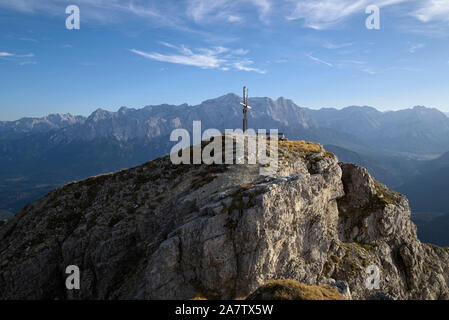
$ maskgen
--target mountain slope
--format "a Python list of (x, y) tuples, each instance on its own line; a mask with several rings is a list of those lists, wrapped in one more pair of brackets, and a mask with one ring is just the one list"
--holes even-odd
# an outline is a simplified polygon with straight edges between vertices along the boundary
[[(377, 264), (382, 270), (381, 290), (402, 299), (448, 299), (449, 250), (422, 244), (416, 238), (416, 228), (411, 222), (407, 199), (373, 180), (365, 169), (353, 165), (339, 164), (335, 156), (324, 151), (319, 145), (288, 141), (280, 144), (280, 166), (275, 178), (260, 177), (260, 165), (173, 165), (167, 156), (138, 167), (66, 185), (29, 205), (0, 231), (0, 299), (191, 299), (198, 295), (210, 298), (227, 299), (246, 296), (268, 280), (288, 278), (311, 284), (329, 283), (332, 279), (347, 282), (354, 298), (362, 299), (371, 293), (365, 286), (366, 267)], [(82, 273), (80, 291), (64, 290), (64, 270), (67, 265), (78, 265)]]
[(434, 217), (432, 213), (427, 212), (412, 216), (413, 220), (418, 227), (418, 236), (420, 240), (426, 243), (431, 243), (436, 244), (440, 246), (449, 247), (449, 237), (448, 233), (449, 227), (449, 213), (445, 214), (439, 214)]
[(24, 206), (52, 190), (70, 181), (85, 179), (90, 176), (114, 171), (135, 166), (148, 160), (156, 158), (169, 152), (172, 146), (169, 137), (159, 137), (149, 141), (144, 139), (136, 139), (130, 140), (125, 143), (113, 139), (99, 138), (88, 141), (73, 140), (62, 143), (52, 143), (51, 133), (45, 133), (26, 138), (2, 143), (3, 154), (9, 158), (0, 158), (0, 207), (17, 213)]
[(330, 145), (325, 145), (325, 148), (338, 156), (341, 161), (346, 162), (353, 163), (367, 168), (374, 177), (378, 180), (392, 188), (397, 188), (401, 186), (411, 177), (419, 173), (419, 169), (425, 161), (420, 161), (397, 155), (379, 152), (374, 152), (374, 150), (367, 154), (360, 152), (355, 152), (338, 146)]
[(374, 149), (385, 150), (392, 152), (401, 152), (415, 154), (440, 154), (449, 151), (449, 120), (443, 113), (436, 109), (431, 109), (419, 106), (411, 109), (391, 112), (380, 112), (373, 108), (369, 107), (350, 107), (339, 110), (334, 109), (306, 110), (307, 114), (317, 121), (318, 125), (321, 127), (334, 129), (343, 132), (352, 134), (358, 137), (363, 141), (365, 146), (369, 146)]
[(419, 174), (411, 177), (398, 189), (412, 199), (411, 200), (411, 206), (415, 211), (428, 212), (436, 212), (449, 213), (449, 201), (448, 197), (449, 191), (449, 187), (448, 183), (449, 179), (449, 151), (437, 159), (423, 163), (419, 169)]
[(0, 227), (8, 222), (8, 220), (13, 218), (15, 216), (12, 213), (4, 210), (0, 210)]

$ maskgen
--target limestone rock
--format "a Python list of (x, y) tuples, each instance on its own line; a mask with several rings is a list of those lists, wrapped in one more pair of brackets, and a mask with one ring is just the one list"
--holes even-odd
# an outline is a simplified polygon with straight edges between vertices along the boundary
[[(316, 144), (302, 142), (280, 141), (280, 166), (274, 177), (260, 177), (260, 165), (173, 165), (167, 156), (138, 167), (69, 184), (26, 206), (16, 217), (0, 228), (0, 299), (191, 299), (199, 295), (209, 298), (230, 299), (245, 297), (272, 279), (292, 279), (308, 285), (331, 284), (347, 299), (363, 299), (376, 294), (366, 286), (368, 266), (375, 266), (379, 272), (379, 291), (399, 299), (449, 299), (449, 249), (419, 243), (416, 234), (416, 228), (410, 220), (410, 211), (407, 200), (374, 180), (365, 169), (349, 164), (339, 164), (337, 158)], [(81, 269), (81, 288), (78, 292), (65, 290), (65, 267), (76, 264)]]

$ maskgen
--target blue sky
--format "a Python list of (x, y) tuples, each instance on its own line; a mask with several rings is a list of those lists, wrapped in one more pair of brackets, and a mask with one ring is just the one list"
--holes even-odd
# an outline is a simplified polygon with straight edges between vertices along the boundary
[[(56, 112), (87, 115), (98, 108), (116, 110), (122, 106), (139, 108), (151, 104), (169, 103), (174, 104), (188, 103), (193, 104), (231, 92), (239, 94), (243, 85), (250, 87), (250, 96), (287, 97), (304, 107), (343, 107), (351, 105), (370, 105), (382, 110), (393, 110), (423, 105), (449, 112), (449, 0), (172, 0), (157, 1), (129, 0), (0, 0), (0, 120), (11, 120), (26, 116), (41, 116)], [(67, 30), (65, 7), (73, 4), (79, 6), (81, 15), (81, 30)], [(380, 30), (369, 30), (365, 27), (366, 7), (373, 4), (380, 7)]]

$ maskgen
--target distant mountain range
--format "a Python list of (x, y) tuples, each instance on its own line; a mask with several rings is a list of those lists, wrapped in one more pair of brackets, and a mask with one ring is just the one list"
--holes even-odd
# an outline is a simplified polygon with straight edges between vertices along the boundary
[[(240, 128), (242, 120), (241, 98), (233, 93), (218, 98), (209, 100), (195, 106), (184, 105), (168, 105), (148, 106), (141, 109), (121, 108), (116, 112), (98, 109), (88, 117), (58, 114), (40, 118), (26, 118), (15, 121), (0, 121), (0, 209), (17, 212), (26, 204), (62, 184), (94, 175), (131, 167), (166, 154), (175, 143), (169, 141), (169, 135), (176, 127), (191, 130), (193, 120), (201, 120), (203, 129), (215, 128), (220, 130)], [(290, 99), (250, 98), (249, 103), (253, 108), (249, 113), (249, 124), (251, 128), (278, 129), (284, 132), (288, 138), (320, 142), (343, 161), (356, 163), (367, 167), (377, 179), (394, 188), (398, 188), (410, 198), (413, 209), (422, 210), (426, 208), (449, 212), (449, 201), (443, 197), (445, 173), (449, 173), (449, 166), (444, 165), (445, 156), (437, 160), (432, 160), (449, 151), (449, 117), (436, 109), (421, 107), (392, 112), (381, 112), (371, 107), (350, 107), (339, 110), (330, 108), (315, 110), (299, 107)]]
[[(421, 107), (392, 112), (381, 112), (371, 107), (348, 107), (340, 110), (329, 108), (315, 110), (299, 107), (293, 101), (283, 98), (275, 100), (268, 98), (253, 98), (248, 101), (254, 108), (249, 114), (250, 128), (276, 128), (296, 134), (296, 130), (305, 131), (305, 135), (324, 139), (323, 143), (337, 142), (362, 151), (377, 150), (387, 150), (396, 154), (404, 153), (415, 155), (441, 154), (449, 150), (449, 118), (436, 109)], [(234, 94), (229, 94), (218, 98), (208, 100), (196, 106), (182, 105), (168, 105), (148, 106), (141, 109), (120, 108), (116, 113), (100, 109), (96, 110), (89, 117), (75, 116), (68, 114), (55, 114), (42, 118), (25, 118), (15, 121), (0, 121), (0, 140), (14, 140), (38, 134), (51, 132), (53, 142), (90, 141), (101, 138), (112, 139), (123, 142), (138, 139), (151, 140), (158, 137), (169, 135), (173, 129), (180, 128), (191, 129), (193, 120), (201, 120), (204, 128), (215, 128), (222, 130), (241, 126), (241, 117), (240, 97)]]
[(70, 114), (52, 114), (42, 118), (25, 118), (15, 121), (0, 121), (0, 140), (9, 139), (15, 139), (38, 133), (47, 132), (52, 130), (56, 130), (67, 127), (82, 123), (85, 121), (85, 117), (81, 116), (73, 116)]
[[(148, 106), (141, 109), (120, 108), (117, 112), (112, 112), (101, 109), (96, 110), (88, 117), (55, 114), (40, 119), (26, 118), (10, 122), (0, 122), (0, 139), (18, 138), (38, 133), (53, 132), (53, 139), (64, 140), (75, 140), (88, 141), (100, 138), (112, 138), (118, 141), (126, 141), (141, 138), (150, 140), (162, 136), (169, 135), (175, 128), (184, 128), (191, 129), (193, 120), (201, 120), (204, 128), (216, 128), (221, 129), (241, 127), (241, 115), (240, 96), (229, 94), (219, 98), (205, 101), (198, 106), (180, 105), (168, 105)], [(249, 120), (254, 128), (276, 128), (280, 126), (295, 128), (312, 128), (317, 126), (313, 119), (307, 116), (304, 110), (298, 107), (290, 100), (280, 98), (276, 101), (266, 98), (254, 98), (249, 101), (257, 111), (249, 114)]]
[(335, 130), (356, 136), (361, 139), (364, 145), (376, 149), (383, 149), (396, 152), (419, 154), (440, 154), (449, 150), (449, 120), (447, 116), (437, 109), (432, 109), (419, 106), (413, 108), (399, 111), (382, 112), (370, 107), (349, 107), (341, 110), (333, 109), (326, 109), (314, 110), (306, 109), (306, 113), (318, 123), (319, 127), (335, 129)]

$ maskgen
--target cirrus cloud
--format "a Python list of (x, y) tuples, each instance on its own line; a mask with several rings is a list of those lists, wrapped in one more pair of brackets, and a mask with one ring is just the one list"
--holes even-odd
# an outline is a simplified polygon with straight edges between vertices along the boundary
[(187, 15), (196, 22), (204, 22), (218, 20), (226, 20), (229, 22), (240, 22), (242, 19), (238, 13), (244, 7), (256, 8), (261, 21), (267, 15), (272, 7), (271, 0), (213, 0), (215, 1), (207, 0), (188, 0), (187, 9)]
[(76, 4), (83, 7), (83, 17), (89, 20), (99, 20), (105, 23), (117, 23), (131, 17), (138, 17), (147, 22), (165, 26), (188, 29), (189, 22), (193, 21), (197, 24), (219, 22), (217, 23), (239, 24), (250, 20), (252, 25), (258, 22), (266, 23), (271, 17), (281, 17), (290, 20), (302, 20), (305, 27), (316, 29), (327, 29), (335, 26), (355, 14), (365, 14), (364, 10), (369, 5), (375, 5), (381, 8), (395, 5), (404, 4), (401, 8), (401, 16), (408, 16), (425, 23), (430, 22), (449, 22), (449, 0), (275, 0), (168, 0), (164, 1), (156, 0), (26, 0), (0, 0), (0, 8), (31, 14), (35, 13), (57, 15), (63, 13), (66, 6), (70, 4)]
[(412, 15), (422, 22), (441, 21), (445, 21), (449, 22), (449, 1), (445, 0), (426, 0), (421, 2), (420, 8), (413, 12)]
[(375, 5), (379, 7), (383, 7), (401, 3), (410, 0), (328, 0), (295, 0), (295, 10), (286, 18), (290, 20), (303, 20), (306, 27), (319, 30), (329, 28), (358, 12), (363, 14), (367, 5)]
[(225, 71), (229, 70), (232, 68), (236, 70), (261, 73), (262, 74), (266, 73), (266, 71), (256, 68), (250, 66), (254, 63), (251, 59), (241, 58), (249, 52), (243, 49), (238, 49), (232, 50), (221, 46), (209, 48), (199, 48), (194, 51), (184, 46), (179, 47), (169, 43), (163, 42), (161, 44), (168, 48), (175, 49), (177, 53), (166, 54), (155, 52), (146, 52), (135, 49), (131, 49), (128, 51), (148, 59), (156, 61), (197, 67), (204, 69), (219, 69)]
[(10, 53), (12, 52), (1, 51), (0, 54), (0, 59), (16, 63), (20, 65), (32, 64), (36, 64), (36, 62), (31, 58), (35, 57), (34, 53), (22, 54)]
[(326, 65), (330, 67), (331, 67), (335, 66), (331, 63), (318, 58), (310, 54), (307, 54), (306, 56), (313, 61), (315, 61), (317, 63)]

